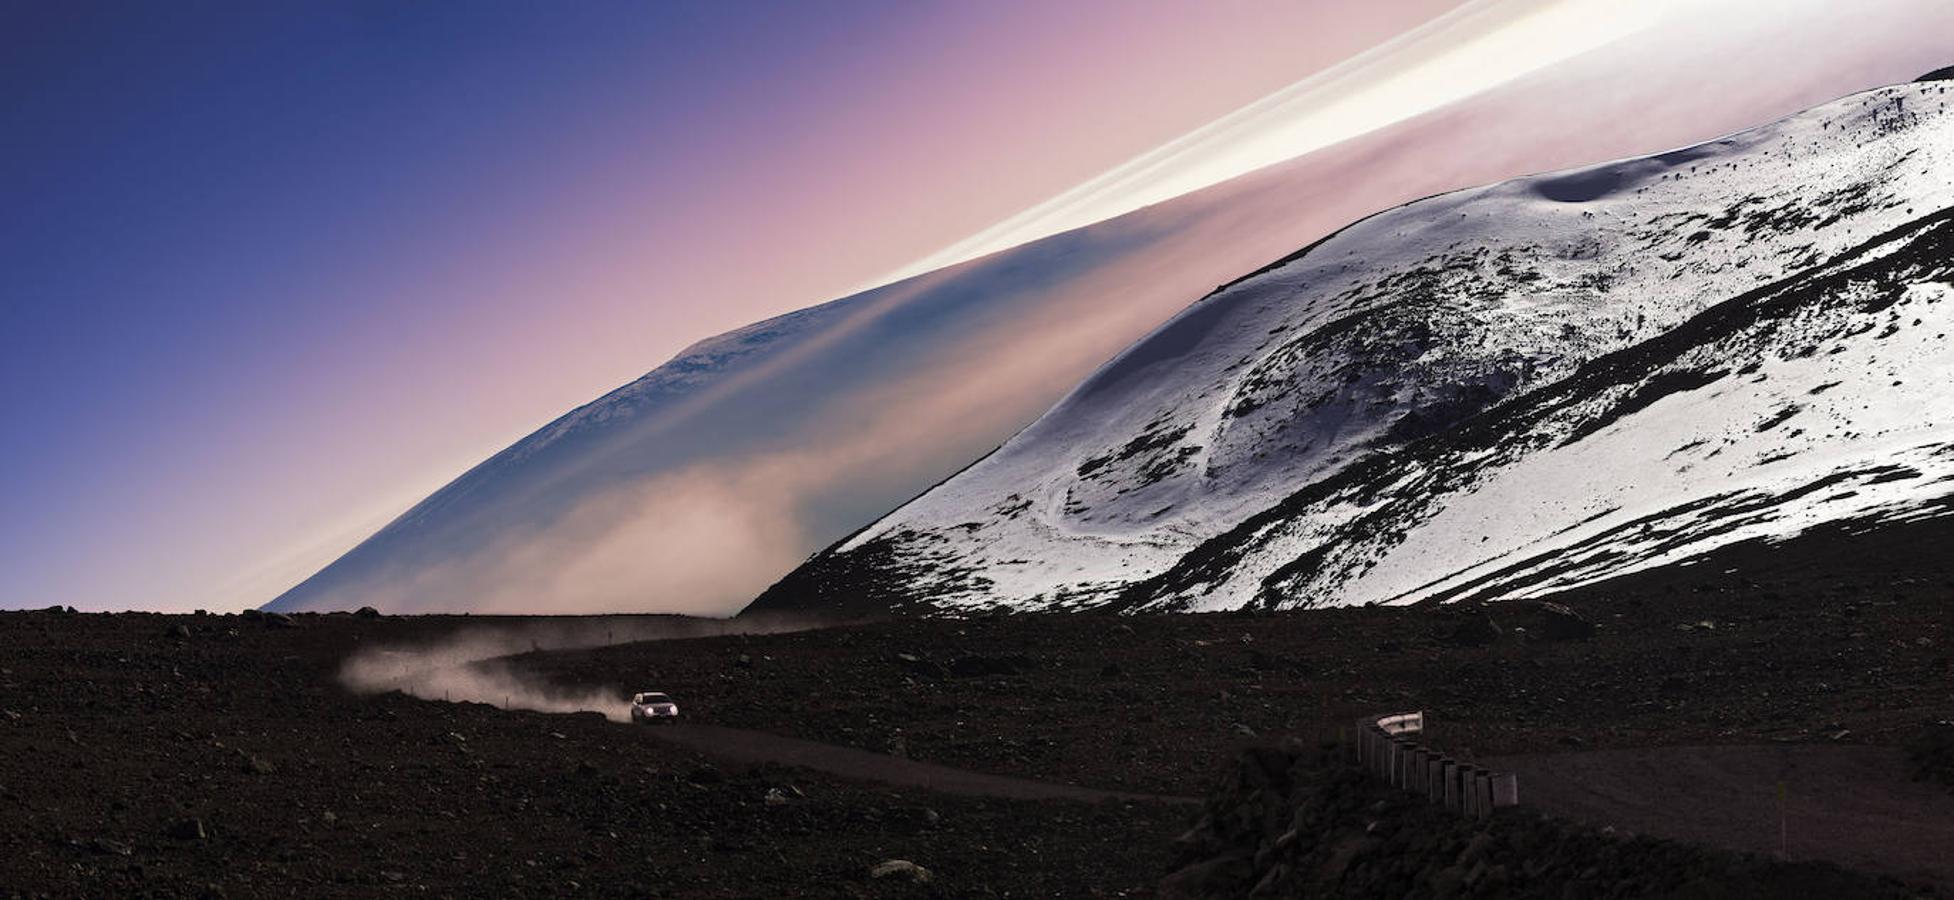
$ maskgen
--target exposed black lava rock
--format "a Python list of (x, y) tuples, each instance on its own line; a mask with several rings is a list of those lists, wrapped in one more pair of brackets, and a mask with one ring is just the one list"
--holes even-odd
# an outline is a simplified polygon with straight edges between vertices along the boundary
[(1452, 628), (1447, 637), (1448, 642), (1458, 646), (1483, 646), (1499, 641), (1505, 632), (1489, 613), (1482, 610), (1471, 610), (1461, 614), (1459, 623)]
[(1918, 82), (1926, 82), (1954, 80), (1954, 66), (1948, 66), (1928, 73), (1915, 80)]
[(995, 676), (1005, 676), (1017, 674), (1030, 667), (1030, 659), (1020, 654), (998, 656), (966, 655), (955, 659), (949, 666), (949, 672), (953, 677), (968, 678)]
[(1544, 601), (1525, 604), (1531, 614), (1527, 626), (1529, 635), (1547, 640), (1587, 640), (1595, 635), (1597, 629), (1594, 623), (1581, 614), (1562, 604)]
[(1180, 838), (1179, 867), (1160, 884), (1161, 897), (1183, 900), (1253, 897), (1412, 897), (1591, 898), (1614, 897), (1733, 898), (1821, 897), (1836, 898), (1913, 897), (1917, 893), (1898, 883), (1815, 862), (1782, 862), (1643, 837), (1617, 836), (1510, 807), (1485, 820), (1466, 819), (1379, 783), (1345, 759), (1346, 749), (1333, 745), (1308, 749), (1293, 743), (1283, 749), (1251, 748), (1238, 755), (1236, 769), (1208, 801), (1198, 825)]
[(1938, 782), (1954, 788), (1954, 721), (1940, 721), (1929, 725), (1907, 744), (1908, 757), (1919, 779)]

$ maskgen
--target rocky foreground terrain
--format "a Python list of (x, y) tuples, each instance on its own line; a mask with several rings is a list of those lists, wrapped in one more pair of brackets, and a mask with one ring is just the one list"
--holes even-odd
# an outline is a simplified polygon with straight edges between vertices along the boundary
[[(1954, 527), (1935, 519), (1859, 533), (1848, 522), (1783, 545), (1742, 544), (1685, 566), (1583, 589), (1558, 603), (1151, 616), (1039, 615), (878, 622), (763, 635), (725, 635), (556, 650), (541, 636), (525, 652), (471, 667), (599, 700), (594, 711), (617, 716), (629, 690), (668, 690), (693, 722), (667, 730), (622, 724), (592, 713), (553, 714), (347, 690), (339, 673), (362, 649), (427, 647), (484, 624), (561, 634), (563, 621), (452, 617), (95, 615), (45, 611), (0, 615), (0, 896), (1024, 896), (1234, 896), (1268, 878), (1288, 896), (1633, 896), (1744, 883), (1771, 897), (1824, 883), (1830, 896), (1904, 896), (1954, 888), (1954, 806), (1945, 721), (1954, 721), (1954, 564), (1943, 551)], [(1582, 821), (1568, 824), (1522, 809), (1481, 825), (1458, 822), (1357, 782), (1316, 748), (1365, 712), (1427, 709), (1437, 745), (1522, 771), (1522, 795)], [(896, 785), (753, 761), (753, 731), (971, 770), (1155, 796), (1162, 800), (1011, 800), (984, 787)], [(1791, 772), (1790, 870), (1775, 862), (1776, 818), (1732, 791), (1768, 798), (1784, 773), (1726, 766), (1725, 754)], [(1647, 809), (1584, 799), (1581, 778), (1637, 771), (1620, 760), (1651, 760), (1685, 786), (1606, 785)], [(1728, 813), (1757, 826), (1689, 829)], [(742, 748), (673, 738), (726, 733)], [(1724, 844), (1729, 852), (1656, 840), (1665, 836)], [(1839, 808), (1849, 798), (1890, 797), (1887, 806)]]

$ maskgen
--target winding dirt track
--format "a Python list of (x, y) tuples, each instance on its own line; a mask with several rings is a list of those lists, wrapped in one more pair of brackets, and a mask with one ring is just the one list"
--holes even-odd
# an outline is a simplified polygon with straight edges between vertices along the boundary
[(688, 723), (674, 726), (635, 726), (653, 738), (728, 761), (750, 764), (770, 763), (811, 769), (851, 779), (965, 795), (1027, 800), (1130, 801), (1193, 805), (1202, 802), (1198, 798), (1109, 791), (964, 770), (851, 748), (755, 731), (705, 724)]
[(1487, 759), (1488, 766), (1518, 773), (1522, 802), (1554, 816), (1650, 835), (1770, 855), (1779, 854), (1781, 835), (1788, 858), (1829, 860), (1853, 868), (1954, 886), (1954, 791), (1911, 780), (1903, 754), (1894, 748), (1834, 745), (1765, 745), (1646, 748), (1512, 756)]

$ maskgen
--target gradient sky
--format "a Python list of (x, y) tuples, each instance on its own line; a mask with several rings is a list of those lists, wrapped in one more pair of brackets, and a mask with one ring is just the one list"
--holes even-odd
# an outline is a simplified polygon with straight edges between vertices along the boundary
[[(597, 4), (51, 4), (0, 9), (0, 422), (0, 606), (231, 609), (267, 601), (475, 462), (567, 410), (641, 374), (698, 338), (871, 285), (993, 228), (1169, 141), (1434, 19), (1458, 3), (1071, 1), (1052, 3)], [(1741, 77), (1786, 64), (1781, 29), (1824, 45), (1827, 71), (1781, 90), (1730, 89), (1729, 109), (1691, 122), (1756, 122), (1787, 107), (1919, 72), (1949, 4), (1892, 0), (1843, 43), (1816, 2), (1791, 2), (1761, 26), (1732, 17), (1669, 38), (1741, 46), (1745, 28), (1771, 40)], [(1589, 77), (1576, 103), (1647, 101)]]
[(845, 293), (1173, 137), (1427, 19), (1453, 3), (1235, 2), (1215, 5), (1089, 0), (946, 5), (908, 3), (8, 4), (0, 8), (0, 487), (0, 606), (233, 608), (270, 598), (471, 464), (566, 410), (646, 371), (697, 338)]

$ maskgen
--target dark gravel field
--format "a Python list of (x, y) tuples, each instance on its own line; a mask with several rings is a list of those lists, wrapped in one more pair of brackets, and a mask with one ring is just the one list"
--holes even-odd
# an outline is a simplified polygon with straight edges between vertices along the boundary
[[(1301, 736), (1303, 747), (1333, 740), (1361, 714), (1424, 708), (1432, 718), (1431, 742), (1461, 756), (1522, 756), (1539, 779), (1595, 765), (1595, 754), (1675, 747), (1863, 748), (1811, 777), (1878, 779), (1880, 796), (1950, 790), (1938, 780), (1911, 781), (1904, 759), (1939, 774), (1945, 726), (1954, 719), (1954, 557), (1945, 521), (1890, 526), (1865, 535), (1840, 528), (1780, 546), (1739, 547), (1688, 567), (1664, 570), (1554, 597), (1563, 607), (1520, 601), (1479, 608), (1341, 609), (1252, 615), (893, 620), (770, 634), (722, 634), (768, 622), (697, 623), (660, 618), (486, 619), (468, 617), (90, 615), (43, 611), (0, 614), (0, 896), (1151, 896), (1165, 877), (1199, 859), (1177, 839), (1201, 812), (1186, 804), (1099, 797), (1064, 785), (1228, 803), (1242, 776), (1241, 752)], [(1637, 808), (1632, 828), (1577, 779), (1556, 783), (1553, 800), (1583, 827), (1662, 832), (1662, 820), (1691, 821), (1688, 796), (1651, 811), (1638, 783), (1610, 785)], [(419, 660), (418, 649), (462, 647), (447, 662), (514, 653), (400, 683), (427, 698), (349, 690), (340, 676), (350, 658)], [(1844, 856), (1865, 869), (1927, 885), (1943, 856), (1917, 845), (1896, 856), (1798, 844), (1794, 858)], [(609, 720), (631, 690), (666, 690), (689, 719), (668, 733)], [(1398, 869), (1329, 880), (1294, 896), (1374, 896)], [(1590, 849), (1622, 833), (1512, 839)], [(1225, 855), (1251, 829), (1187, 839)], [(1342, 840), (1346, 810), (1321, 838)]]
[[(289, 628), (270, 618), (32, 613), (0, 615), (0, 897), (690, 897), (1113, 896), (1149, 888), (1164, 871), (1167, 840), (1189, 824), (1186, 806), (989, 799), (883, 786), (772, 766), (720, 762), (594, 715), (554, 715), (345, 691), (335, 681), (339, 661), (366, 642), (434, 640), (474, 621), (295, 615)], [(872, 866), (899, 858), (929, 870), (928, 885), (903, 872), (872, 878)]]
[(1706, 561), (1556, 596), (1572, 616), (1520, 600), (1480, 607), (1348, 608), (1283, 613), (1140, 616), (1036, 615), (951, 621), (904, 619), (831, 630), (638, 644), (519, 656), (517, 666), (563, 684), (596, 684), (627, 676), (681, 694), (698, 720), (788, 734), (966, 767), (1131, 791), (1198, 794), (1237, 745), (1290, 734), (1329, 739), (1361, 714), (1423, 708), (1447, 735), (1448, 749), (1467, 756), (1616, 747), (1789, 742), (1903, 745), (1934, 721), (1954, 718), (1954, 531), (1943, 519), (1854, 536), (1840, 528), (1785, 545), (1735, 548)]

